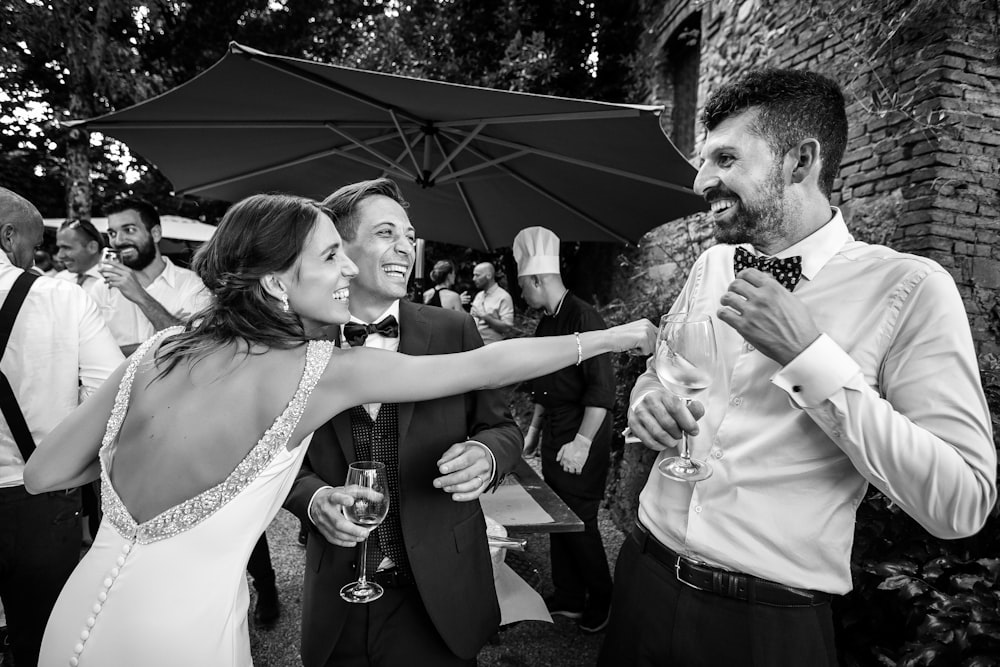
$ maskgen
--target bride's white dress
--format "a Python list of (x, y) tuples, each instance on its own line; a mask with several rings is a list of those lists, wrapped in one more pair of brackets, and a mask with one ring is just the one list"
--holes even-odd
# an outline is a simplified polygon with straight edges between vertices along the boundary
[(140, 361), (168, 330), (147, 341), (132, 358), (121, 383), (100, 451), (104, 519), (92, 546), (66, 583), (47, 624), (39, 666), (154, 667), (242, 667), (251, 665), (247, 619), (249, 597), (245, 569), (253, 546), (282, 505), (303, 459), (309, 438), (291, 452), (286, 447), (310, 394), (330, 359), (333, 343), (318, 341), (309, 342), (303, 375), (291, 401), (249, 453), (222, 483), (138, 525), (114, 490), (109, 473), (117, 445), (118, 432), (126, 414), (131, 386)]

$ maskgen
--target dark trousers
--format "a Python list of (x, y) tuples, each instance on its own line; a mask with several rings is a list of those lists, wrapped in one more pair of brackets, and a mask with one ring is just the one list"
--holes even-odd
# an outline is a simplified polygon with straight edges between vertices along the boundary
[(428, 615), (415, 585), (411, 584), (398, 588), (385, 587), (384, 595), (374, 602), (366, 604), (350, 604), (346, 621), (334, 650), (326, 663), (327, 667), (396, 667), (400, 665), (433, 665), (437, 667), (475, 667), (477, 659), (465, 660), (454, 655), (441, 638)]
[(4, 607), (14, 660), (17, 667), (34, 667), (37, 663), (42, 636), (50, 613), (63, 586), (79, 560), (82, 541), (80, 526), (81, 498), (79, 490), (32, 495), (21, 486), (0, 489), (0, 599)]
[(82, 499), (82, 506), (83, 514), (87, 516), (88, 528), (92, 540), (96, 537), (102, 518), (100, 481), (95, 481), (81, 487)]
[(255, 545), (248, 561), (247, 570), (253, 580), (254, 587), (259, 591), (263, 587), (274, 587), (275, 583), (275, 573), (271, 561), (266, 533), (263, 533)]
[(615, 588), (611, 619), (598, 661), (600, 667), (634, 666), (649, 667), (668, 665), (674, 667), (837, 667), (831, 608), (829, 603), (811, 607), (777, 607), (750, 603), (694, 589), (678, 581), (671, 570), (641, 551), (633, 539), (625, 538), (615, 569)]
[(550, 533), (550, 553), (552, 577), (556, 598), (563, 604), (576, 610), (582, 610), (586, 605), (603, 612), (611, 602), (612, 590), (612, 580), (602, 539), (597, 523), (597, 518), (600, 500), (583, 498), (559, 491), (560, 497), (584, 523), (584, 532)]

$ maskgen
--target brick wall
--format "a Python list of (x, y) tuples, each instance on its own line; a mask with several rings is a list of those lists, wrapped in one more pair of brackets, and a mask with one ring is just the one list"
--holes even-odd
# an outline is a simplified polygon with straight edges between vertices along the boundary
[[(1000, 12), (997, 0), (953, 0), (946, 4), (931, 0), (822, 1), (803, 3), (792, 0), (668, 0), (646, 6), (648, 33), (641, 50), (650, 58), (651, 96), (671, 109), (677, 100), (655, 98), (670, 92), (669, 63), (663, 63), (681, 26), (700, 14), (700, 75), (697, 104), (699, 111), (712, 88), (748, 69), (761, 66), (808, 68), (840, 81), (848, 100), (849, 140), (833, 196), (857, 238), (932, 258), (952, 273), (965, 302), (978, 351), (1000, 353)], [(663, 311), (672, 300), (698, 251), (711, 244), (711, 223), (706, 215), (666, 224), (647, 234), (638, 250), (632, 252), (617, 283), (617, 296), (630, 303), (648, 304), (648, 317)], [(625, 448), (612, 476), (609, 496), (619, 524), (629, 521), (651, 459), (638, 448)], [(674, 135), (673, 118), (662, 119), (666, 132)], [(698, 127), (694, 155), (704, 134)]]

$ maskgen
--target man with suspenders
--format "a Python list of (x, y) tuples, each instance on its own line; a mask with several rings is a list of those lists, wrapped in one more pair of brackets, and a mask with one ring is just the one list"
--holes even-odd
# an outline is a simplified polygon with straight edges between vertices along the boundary
[(124, 359), (91, 298), (77, 284), (35, 275), (27, 270), (33, 263), (34, 248), (43, 240), (43, 217), (31, 203), (10, 190), (0, 187), (0, 355), (0, 552), (0, 596), (5, 612), (16, 666), (33, 667), (37, 662), (39, 645), (47, 618), (61, 587), (79, 559), (81, 533), (79, 528), (80, 494), (76, 489), (31, 496), (22, 484), (24, 463), (50, 430), (93, 392)]

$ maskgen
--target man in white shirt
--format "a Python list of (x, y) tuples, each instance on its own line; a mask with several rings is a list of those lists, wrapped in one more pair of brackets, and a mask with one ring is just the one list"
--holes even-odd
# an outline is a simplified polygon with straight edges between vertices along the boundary
[[(479, 497), (517, 464), (523, 443), (522, 434), (506, 409), (501, 391), (489, 390), (416, 403), (364, 405), (342, 413), (315, 432), (307, 458), (284, 506), (309, 524), (302, 616), (302, 661), (308, 667), (360, 664), (389, 667), (405, 664), (446, 666), (475, 665), (477, 652), (498, 629), (500, 617)], [(455, 353), (483, 345), (472, 320), (467, 314), (404, 300), (415, 257), (415, 233), (398, 186), (387, 178), (347, 185), (324, 200), (343, 239), (344, 250), (359, 269), (349, 288), (352, 322), (343, 327), (344, 345), (376, 347), (412, 355)], [(356, 578), (357, 548), (339, 545), (338, 532), (360, 530), (345, 518), (330, 486), (343, 484), (349, 462), (374, 458), (386, 463), (391, 498), (388, 518), (368, 536), (369, 557), (375, 556), (367, 575), (386, 589), (382, 597), (368, 604), (350, 604), (341, 599), (338, 590)]]
[(652, 366), (637, 381), (630, 400), (629, 428), (647, 447), (671, 456), (684, 432), (692, 434), (692, 457), (708, 461), (714, 473), (704, 481), (676, 482), (653, 468), (639, 499), (638, 521), (622, 549), (616, 569), (612, 619), (599, 665), (695, 664), (793, 666), (837, 665), (830, 600), (851, 589), (850, 561), (856, 510), (870, 482), (936, 537), (959, 538), (980, 530), (996, 500), (996, 454), (965, 308), (950, 274), (931, 260), (855, 241), (829, 198), (846, 142), (847, 123), (842, 92), (833, 80), (803, 71), (765, 70), (750, 73), (712, 94), (702, 117), (708, 131), (694, 188), (711, 204), (718, 242), (697, 260), (671, 312), (707, 313), (713, 317), (719, 358), (709, 388), (689, 408), (661, 385)]
[[(76, 491), (28, 495), (23, 484), (24, 462), (36, 446), (43, 446), (46, 434), (105, 381), (124, 359), (92, 300), (75, 284), (40, 276), (29, 286), (20, 309), (0, 317), (0, 330), (9, 334), (0, 364), (0, 372), (11, 390), (2, 387), (4, 408), (0, 429), (0, 598), (5, 609), (16, 665), (35, 666), (45, 623), (64, 582), (78, 561), (81, 539), (79, 522), (80, 494)], [(43, 239), (42, 217), (32, 204), (9, 190), (0, 187), (0, 298), (9, 309), (17, 294), (14, 284), (32, 263), (34, 247)]]
[[(57, 258), (66, 268), (55, 274), (55, 278), (74, 282), (82, 287), (95, 302), (100, 313), (106, 322), (110, 321), (113, 314), (108, 288), (98, 268), (105, 242), (103, 236), (90, 221), (76, 219), (63, 222), (56, 234)], [(96, 535), (101, 518), (100, 499), (100, 482), (96, 481), (81, 488), (83, 508), (90, 540)]]
[(56, 234), (57, 258), (66, 268), (56, 274), (56, 278), (73, 281), (82, 287), (94, 298), (103, 298), (107, 290), (102, 288), (104, 281), (98, 269), (104, 242), (102, 235), (88, 220), (67, 220), (60, 227)]
[[(474, 284), (479, 291), (472, 300), (470, 313), (475, 320), (481, 336), (485, 344), (500, 341), (513, 328), (514, 310), (511, 295), (496, 282), (495, 270), (492, 264), (485, 262), (479, 264), (474, 268), (472, 276)], [(463, 293), (463, 303), (468, 303), (468, 293)]]
[(161, 255), (158, 244), (162, 236), (159, 215), (152, 205), (142, 199), (124, 199), (114, 202), (108, 209), (108, 233), (110, 245), (120, 253), (120, 262), (102, 262), (98, 267), (107, 284), (111, 315), (109, 326), (122, 351), (127, 355), (157, 331), (178, 324), (200, 311), (208, 304), (210, 297), (199, 277), (192, 271), (174, 265), (168, 258)]

